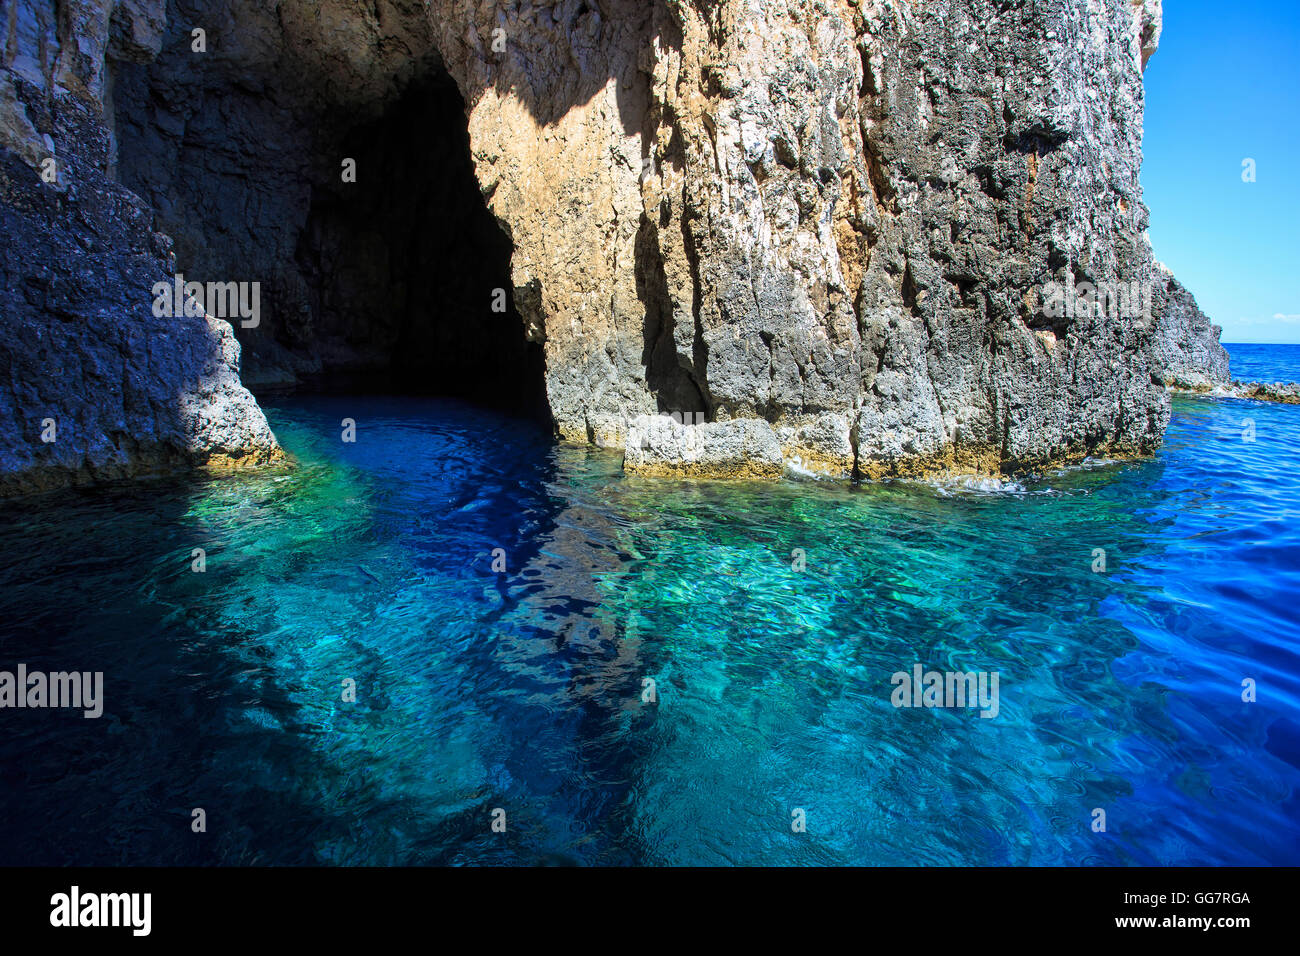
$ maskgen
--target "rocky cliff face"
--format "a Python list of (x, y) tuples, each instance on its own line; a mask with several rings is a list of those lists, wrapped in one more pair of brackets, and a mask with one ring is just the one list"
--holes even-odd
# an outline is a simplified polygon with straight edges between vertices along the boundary
[[(1093, 315), (1083, 308), (1050, 317), (1042, 297), (1051, 282), (1072, 289), (1086, 283), (1150, 281), (1152, 268), (1139, 185), (1143, 45), (1152, 28), (1131, 3), (932, 4), (779, 2), (678, 9), (684, 40), (660, 59), (654, 151), (666, 173), (652, 183), (645, 222), (666, 258), (665, 272), (680, 279), (673, 325), (676, 365), (692, 374), (711, 420), (757, 419), (770, 423), (785, 456), (829, 473), (874, 477), (952, 469), (997, 471), (1095, 454), (1139, 453), (1158, 442), (1168, 411), (1150, 380), (1147, 355), (1151, 332), (1137, 316)], [(637, 435), (628, 460), (663, 457), (653, 441)]]
[(1153, 354), (1154, 373), (1160, 382), (1174, 388), (1201, 391), (1230, 384), (1229, 355), (1219, 342), (1221, 327), (1212, 324), (1200, 309), (1191, 293), (1183, 287), (1166, 267), (1159, 265), (1162, 281), (1157, 287), (1157, 323)]
[(12, 2), (4, 4), (5, 47), (0, 85), (0, 303), (0, 495), (197, 465), (222, 468), (270, 463), (283, 457), (259, 407), (239, 381), (239, 346), (228, 324), (200, 314), (167, 318), (154, 315), (154, 284), (172, 282), (174, 269), (170, 239), (152, 230), (152, 212), (139, 198), (108, 177), (112, 138), (103, 113), (106, 50), (121, 56), (149, 55), (153, 23), (129, 2), (112, 11), (110, 2), (71, 4)]
[[(158, 228), (174, 238), (179, 270), (201, 281), (261, 281), (262, 321), (236, 330), (257, 381), (285, 381), (328, 369), (406, 370), (471, 391), (543, 402), (561, 436), (625, 449), (627, 469), (653, 474), (772, 475), (791, 465), (822, 474), (876, 477), (954, 470), (1006, 471), (1100, 454), (1140, 454), (1158, 445), (1168, 417), (1155, 330), (1170, 289), (1151, 256), (1140, 189), (1142, 70), (1159, 34), (1159, 0), (1040, 0), (1012, 5), (985, 0), (933, 4), (893, 0), (511, 0), (477, 4), (454, 0), (193, 0), (61, 3), (12, 2), (2, 115), (10, 166), (42, 197), (32, 169), (53, 119), (13, 104), (75, 101), (102, 123), (109, 146), (99, 165), (156, 210)], [(263, 420), (250, 404), (245, 449), (271, 447)], [(66, 320), (87, 341), (102, 325), (76, 304)], [(10, 341), (23, 376), (49, 375), (22, 343)], [(143, 250), (157, 244), (142, 209), (128, 230)], [(77, 82), (58, 94), (61, 64), (75, 60)], [(243, 397), (228, 362), (219, 395)], [(343, 160), (357, 160), (355, 183), (340, 177)], [(102, 326), (130, 326), (125, 313), (104, 317)]]
[[(515, 288), (537, 290), (521, 304), (527, 323), (546, 339), (548, 396), (561, 434), (626, 446), (631, 470), (710, 472), (713, 447), (745, 445), (767, 430), (786, 458), (817, 471), (875, 477), (948, 468), (998, 471), (1092, 454), (1142, 453), (1158, 442), (1169, 413), (1150, 373), (1151, 326), (1141, 315), (1047, 314), (1041, 295), (1046, 286), (1155, 281), (1139, 184), (1143, 60), (1153, 48), (1155, 9), (1123, 2), (962, 3), (956, 4), (763, 2), (564, 5), (568, 19), (534, 15), (520, 43), (495, 60), (484, 43), (456, 44), (452, 36), (486, 37), (495, 20), (443, 21), (439, 44), (461, 54), (448, 64), (471, 106), (470, 127), (479, 179), (491, 191), (493, 211), (512, 227)], [(719, 426), (712, 441), (637, 419), (641, 414), (678, 411)]]

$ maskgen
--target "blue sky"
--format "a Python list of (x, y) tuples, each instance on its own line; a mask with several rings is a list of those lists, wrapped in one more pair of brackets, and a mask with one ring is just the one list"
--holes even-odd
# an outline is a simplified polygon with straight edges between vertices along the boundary
[[(1300, 0), (1164, 0), (1164, 32), (1145, 72), (1144, 196), (1151, 213), (1150, 234), (1156, 257), (1167, 264), (1197, 299), (1203, 311), (1224, 328), (1222, 342), (1300, 342)], [(1255, 159), (1256, 182), (1242, 182), (1242, 161)]]

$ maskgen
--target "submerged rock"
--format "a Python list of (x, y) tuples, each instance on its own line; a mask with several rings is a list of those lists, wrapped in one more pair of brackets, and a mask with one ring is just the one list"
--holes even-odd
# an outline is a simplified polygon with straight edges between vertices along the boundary
[[(254, 2), (174, 4), (153, 0), (66, 0), (71, 46), (51, 0), (17, 0), (0, 76), (0, 141), (5, 147), (7, 321), (61, 330), (60, 357), (9, 333), (6, 357), (24, 391), (10, 395), (0, 468), (10, 475), (58, 460), (62, 473), (169, 459), (266, 461), (278, 453), (264, 419), (238, 381), (236, 352), (203, 321), (152, 322), (142, 290), (172, 266), (145, 206), (110, 176), (117, 173), (153, 206), (178, 249), (179, 269), (203, 279), (262, 279), (267, 290), (261, 325), (234, 330), (263, 381), (293, 381), (304, 372), (415, 363), (449, 376), (470, 359), (508, 381), (533, 368), (559, 436), (624, 449), (630, 473), (771, 477), (788, 465), (834, 477), (1013, 471), (1097, 455), (1147, 454), (1159, 444), (1170, 413), (1164, 382), (1221, 373), (1192, 300), (1152, 259), (1139, 184), (1144, 68), (1160, 34), (1159, 0), (1069, 0), (1013, 5), (983, 0), (918, 5), (887, 0), (618, 0), (469, 4), (456, 0), (281, 0), (273, 15)], [(453, 218), (413, 224), (419, 235), (460, 228), (431, 253), (466, 285), (427, 287), (433, 263), (367, 231), (365, 216), (341, 217), (340, 150), (366, 144), (376, 118), (411, 101), (396, 130), (416, 133), (425, 119), (408, 92), (446, 79), (459, 92), (482, 220), (446, 192), (429, 199)], [(69, 201), (34, 176), (47, 134), (69, 158)], [(33, 445), (32, 425), (49, 408), (80, 423), (59, 453)], [(474, 250), (505, 244), (501, 277), (474, 270)], [(384, 196), (372, 219), (406, 215), (401, 192)], [(76, 109), (98, 146), (60, 132)], [(437, 138), (420, 139), (432, 176), (443, 176)], [(509, 287), (510, 313), (489, 309), (499, 283)], [(207, 27), (207, 52), (193, 52), (192, 28)], [(423, 154), (399, 163), (418, 185)], [(77, 247), (94, 247), (94, 269), (75, 258)], [(661, 423), (674, 411), (705, 424)], [(372, 184), (397, 170), (362, 168)]]

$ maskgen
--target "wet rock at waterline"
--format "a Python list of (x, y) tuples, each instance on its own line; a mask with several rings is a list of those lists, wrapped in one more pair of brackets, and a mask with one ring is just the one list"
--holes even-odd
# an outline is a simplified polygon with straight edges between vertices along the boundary
[(1213, 388), (1212, 394), (1222, 396), (1273, 402), (1283, 404), (1300, 404), (1300, 382), (1280, 383), (1241, 382), (1233, 381), (1230, 385)]
[[(0, 463), (12, 487), (115, 474), (172, 463), (273, 460), (276, 442), (238, 377), (237, 336), (250, 382), (291, 384), (318, 373), (367, 372), (544, 413), (562, 438), (625, 449), (628, 470), (645, 474), (772, 475), (789, 468), (835, 477), (1009, 471), (1098, 455), (1145, 454), (1158, 445), (1169, 417), (1165, 381), (1222, 377), (1208, 329), (1168, 320), (1180, 295), (1152, 258), (1139, 182), (1144, 69), (1159, 35), (1159, 2), (1066, 0), (1007, 9), (988, 0), (932, 5), (863, 0), (513, 2), (284, 0), (272, 11), (245, 0), (68, 0), (15, 0), (0, 75), (0, 139), (4, 152), (5, 350), (11, 381)], [(179, 271), (201, 283), (258, 282), (262, 303), (258, 323), (153, 316), (149, 288)], [(77, 423), (47, 447), (32, 426), (47, 417)], [(704, 425), (632, 425), (674, 411)], [(53, 155), (62, 173), (51, 183), (39, 171)]]
[(639, 416), (630, 426), (624, 468), (629, 473), (654, 477), (761, 478), (779, 478), (783, 471), (782, 450), (771, 425), (762, 420), (744, 419), (695, 425), (677, 422), (669, 416)]

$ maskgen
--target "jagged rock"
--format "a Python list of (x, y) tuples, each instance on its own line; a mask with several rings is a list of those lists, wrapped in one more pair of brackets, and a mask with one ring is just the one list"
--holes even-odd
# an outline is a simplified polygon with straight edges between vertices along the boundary
[(1132, 0), (1135, 11), (1135, 26), (1141, 46), (1142, 68), (1146, 67), (1148, 61), (1157, 49), (1162, 29), (1162, 0)]
[[(169, 239), (151, 230), (152, 212), (134, 194), (106, 177), (111, 138), (101, 111), (103, 56), (109, 24), (108, 4), (86, 4), (69, 11), (79, 44), (74, 50), (59, 44), (50, 5), (27, 2), (8, 5), (10, 36), (20, 40), (6, 49), (4, 80), (14, 97), (0, 102), (7, 124), (21, 112), (39, 137), (0, 155), (0, 478), (0, 495), (193, 466), (223, 468), (265, 464), (284, 458), (262, 412), (238, 379), (239, 346), (228, 323), (205, 316), (161, 318), (154, 315), (154, 283), (171, 281), (174, 266)], [(56, 183), (41, 179), (45, 159), (55, 159)]]
[(1200, 310), (1194, 298), (1162, 264), (1163, 281), (1157, 288), (1158, 301), (1155, 307), (1157, 319), (1153, 372), (1159, 381), (1173, 388), (1203, 391), (1230, 383), (1229, 355), (1219, 342), (1221, 327), (1214, 325)]
[(1215, 393), (1240, 398), (1246, 398), (1285, 404), (1300, 404), (1300, 383), (1279, 383), (1233, 382), (1229, 386), (1216, 388)]
[[(561, 437), (626, 448), (629, 469), (685, 473), (750, 473), (731, 462), (736, 449), (757, 455), (751, 472), (771, 472), (771, 453), (822, 474), (884, 477), (941, 470), (1002, 472), (1103, 454), (1147, 454), (1159, 443), (1169, 416), (1155, 323), (1140, 303), (1170, 288), (1151, 257), (1139, 182), (1143, 70), (1160, 34), (1157, 0), (1059, 0), (1013, 5), (983, 0), (918, 5), (887, 0), (522, 0), (280, 0), (168, 0), (164, 28), (156, 4), (71, 0), (64, 4), (85, 40), (74, 58), (58, 44), (50, 2), (18, 2), (21, 57), (5, 56), (12, 83), (34, 64), (74, 65), (78, 97), (93, 104), (110, 88), (121, 179), (157, 210), (159, 224), (174, 237), (181, 270), (203, 279), (263, 281), (268, 301), (260, 327), (236, 330), (258, 379), (288, 381), (310, 371), (409, 363), (437, 377), (496, 365), (501, 388), (544, 366), (544, 401)], [(673, 464), (675, 432), (655, 451), (629, 445), (631, 423), (663, 411), (703, 415), (718, 450)], [(364, 167), (355, 194), (339, 186), (340, 151), (383, 144), (391, 115), (408, 137), (393, 170)], [(1083, 286), (1145, 289), (1118, 312), (1074, 302)], [(468, 140), (424, 133), (447, 118), (452, 82)], [(0, 94), (0, 124), (7, 141), (32, 142), (21, 119)], [(495, 285), (507, 286), (512, 310), (503, 316), (487, 310)], [(207, 53), (190, 50), (191, 28), (207, 29)], [(406, 192), (383, 191), (383, 175), (400, 175)], [(501, 250), (499, 274), (474, 259)], [(1065, 310), (1051, 307), (1052, 290), (1065, 288)], [(400, 236), (379, 234), (384, 223), (402, 224)], [(472, 186), (443, 189), (464, 172)]]

